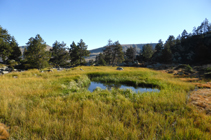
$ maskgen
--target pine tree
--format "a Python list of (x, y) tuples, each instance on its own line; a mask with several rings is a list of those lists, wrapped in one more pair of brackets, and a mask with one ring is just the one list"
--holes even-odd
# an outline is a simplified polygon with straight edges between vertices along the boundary
[(143, 57), (146, 61), (149, 61), (152, 56), (154, 52), (153, 47), (149, 44), (145, 44), (147, 45), (144, 45), (141, 52)]
[(27, 62), (28, 63), (30, 68), (36, 68), (40, 69), (45, 67), (48, 66), (48, 62), (50, 58), (50, 53), (46, 51), (46, 44), (39, 34), (34, 38), (32, 36), (26, 44), (27, 44), (27, 51), (25, 53), (25, 58)]
[(170, 47), (170, 45), (169, 44), (165, 44), (164, 47), (163, 51), (162, 49), (162, 54), (161, 59), (162, 57), (161, 61), (165, 63), (171, 63), (172, 61), (172, 53)]
[(69, 57), (68, 51), (67, 53), (65, 46), (67, 45), (63, 42), (61, 43), (57, 41), (55, 41), (55, 43), (53, 45), (52, 49), (50, 50), (51, 54), (51, 57), (50, 62), (56, 66), (65, 66), (63, 65), (67, 64), (67, 59), (68, 61)]
[(158, 44), (156, 44), (155, 49), (158, 53), (159, 52), (163, 50), (163, 43), (161, 39), (158, 41)]
[(118, 63), (122, 63), (120, 62), (124, 61), (124, 53), (122, 49), (122, 47), (118, 41), (117, 41), (113, 43), (111, 42), (113, 41), (109, 40), (108, 43), (107, 47), (106, 45), (103, 51), (104, 57), (105, 55), (104, 59), (108, 65), (116, 65)]
[(3, 62), (5, 62), (11, 54), (12, 52), (12, 47), (10, 46), (11, 36), (9, 35), (7, 30), (2, 28), (0, 25), (0, 55), (2, 58)]
[(127, 61), (130, 62), (134, 61), (134, 60), (136, 57), (136, 48), (133, 48), (132, 46), (128, 48), (127, 47), (126, 53), (125, 53)]
[(101, 52), (97, 57), (97, 61), (98, 65), (106, 66), (104, 65), (106, 65), (106, 61), (104, 60), (104, 56)]
[(112, 53), (113, 51), (112, 58), (112, 65), (117, 65), (117, 64), (122, 62), (123, 60), (124, 62), (124, 55), (122, 47), (118, 41), (114, 42), (113, 46), (113, 50)]
[(109, 38), (107, 46), (104, 47), (103, 53), (105, 57), (104, 59), (108, 65), (111, 65), (112, 61), (112, 55), (113, 51), (112, 47), (113, 49), (113, 44), (111, 40)]
[(90, 53), (87, 49), (88, 46), (84, 43), (86, 42), (83, 42), (82, 38), (78, 44), (78, 48), (79, 54), (80, 64), (82, 64), (82, 62), (85, 62), (84, 56), (85, 57), (89, 56)]
[(186, 39), (188, 36), (188, 32), (185, 30), (183, 30), (182, 35), (182, 39)]
[(79, 52), (79, 47), (77, 46), (76, 45), (74, 41), (73, 41), (71, 45), (70, 46), (69, 52), (71, 61), (71, 65), (77, 65), (80, 63), (79, 59), (80, 61)]
[(9, 57), (10, 60), (20, 61), (21, 52), (19, 46), (18, 48), (18, 43), (16, 41), (14, 37), (12, 37), (12, 39), (10, 43), (10, 45), (12, 49), (11, 55)]

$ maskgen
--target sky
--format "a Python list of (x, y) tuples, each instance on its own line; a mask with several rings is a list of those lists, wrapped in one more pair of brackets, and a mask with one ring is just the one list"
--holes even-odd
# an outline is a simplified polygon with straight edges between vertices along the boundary
[(170, 35), (174, 35), (176, 38), (185, 28), (188, 33), (192, 32), (194, 26), (197, 27), (207, 18), (211, 24), (211, 0), (0, 0), (0, 26), (5, 29), (7, 29), (10, 35), (14, 36), (20, 46), (26, 45), (30, 37), (35, 37), (38, 33), (50, 47), (56, 40), (60, 42), (64, 41), (68, 48), (73, 42), (78, 43), (82, 39), (88, 46), (88, 50), (106, 46), (110, 38), (113, 42), (118, 41), (122, 44), (132, 44), (157, 43), (160, 38), (165, 42)]

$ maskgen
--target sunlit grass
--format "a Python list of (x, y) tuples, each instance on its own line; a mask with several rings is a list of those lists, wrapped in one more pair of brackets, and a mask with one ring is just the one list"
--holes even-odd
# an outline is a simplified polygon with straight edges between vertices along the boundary
[[(61, 71), (53, 70), (53, 72), (46, 72), (42, 73), (37, 70), (31, 70), (20, 73), (13, 73), (6, 75), (0, 77), (0, 121), (10, 127), (10, 139), (62, 139), (66, 140), (73, 139), (211, 139), (211, 117), (205, 115), (194, 110), (193, 107), (187, 104), (187, 95), (190, 90), (194, 89), (193, 85), (174, 78), (172, 75), (159, 72), (144, 68), (133, 68), (125, 67), (123, 71), (117, 71), (115, 67), (77, 67), (70, 69)], [(129, 90), (97, 90), (91, 93), (85, 88), (90, 82), (90, 78), (95, 81), (129, 83), (135, 85), (152, 85), (160, 89), (160, 93), (141, 93), (137, 94)]]

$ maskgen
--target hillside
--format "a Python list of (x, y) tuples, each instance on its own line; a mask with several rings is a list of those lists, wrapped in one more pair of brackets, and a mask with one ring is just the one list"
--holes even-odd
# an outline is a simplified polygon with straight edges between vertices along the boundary
[[(101, 48), (93, 49), (94, 50), (89, 50), (90, 52), (90, 56), (85, 58), (87, 62), (88, 61), (92, 59), (95, 60), (96, 55), (98, 55), (103, 52), (103, 48), (105, 47), (99, 47)], [(137, 52), (137, 54), (141, 51), (144, 45), (147, 45), (145, 44), (122, 44), (123, 52), (126, 52), (127, 48), (131, 47), (131, 46), (135, 48), (136, 48)], [(157, 43), (151, 43), (149, 44), (153, 46), (153, 47), (154, 49)]]

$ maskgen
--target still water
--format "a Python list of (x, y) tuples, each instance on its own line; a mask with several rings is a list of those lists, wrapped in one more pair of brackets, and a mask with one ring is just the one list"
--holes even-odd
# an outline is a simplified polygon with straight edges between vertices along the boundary
[(117, 83), (113, 84), (103, 83), (98, 82), (94, 82), (92, 81), (88, 88), (89, 91), (92, 92), (97, 88), (95, 87), (100, 87), (100, 88), (105, 90), (106, 89), (111, 90), (111, 88), (120, 89), (131, 89), (133, 91), (137, 93), (140, 92), (159, 92), (160, 90), (155, 88), (151, 88), (139, 87), (130, 86), (121, 84), (115, 84)]

